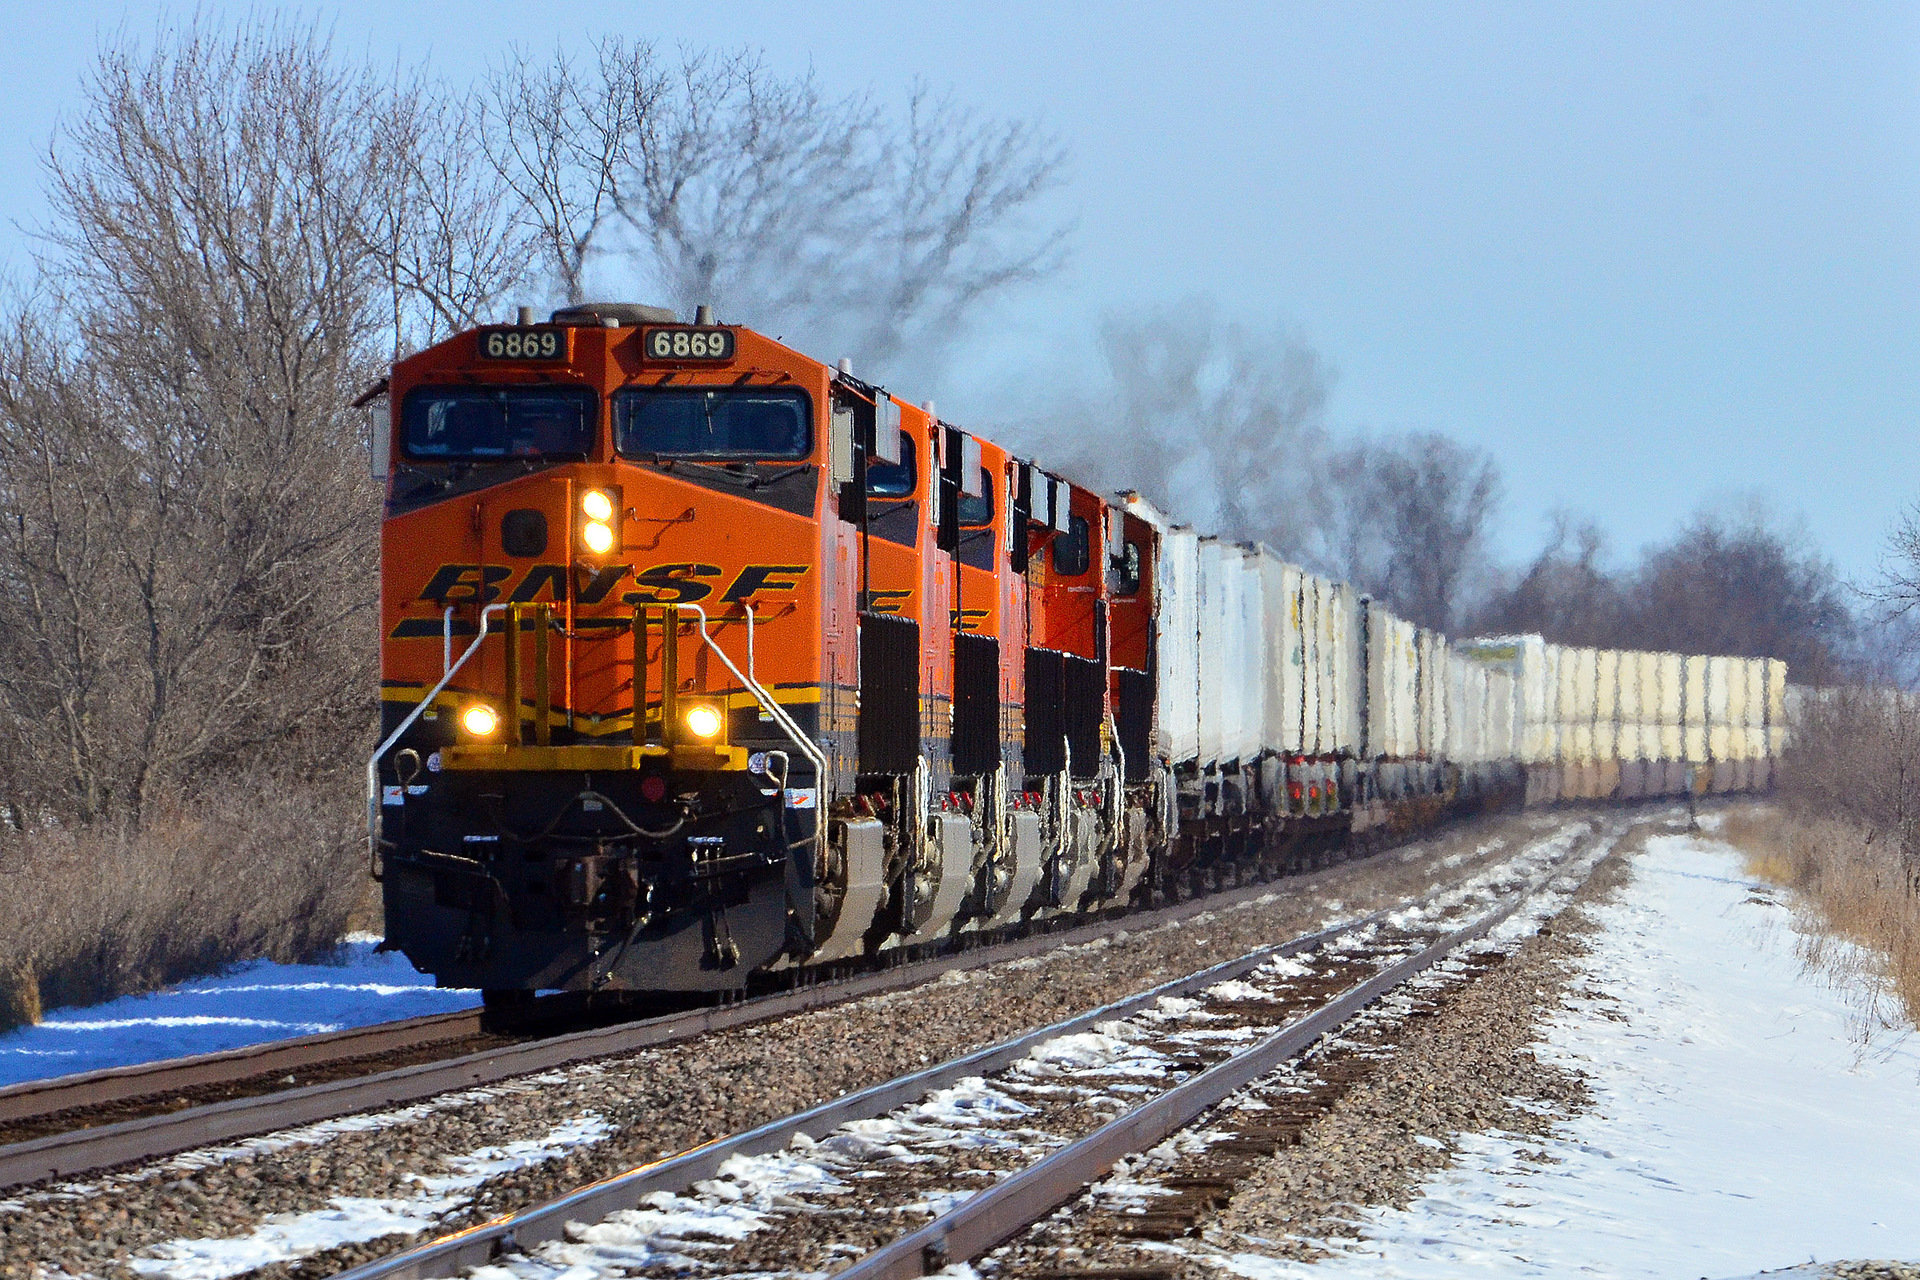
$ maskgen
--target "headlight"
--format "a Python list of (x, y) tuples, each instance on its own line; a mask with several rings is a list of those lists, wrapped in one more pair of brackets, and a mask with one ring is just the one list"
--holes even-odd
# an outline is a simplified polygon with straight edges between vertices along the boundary
[(694, 737), (702, 739), (713, 739), (719, 735), (724, 725), (723, 716), (715, 707), (703, 704), (696, 704), (685, 713), (684, 720), (687, 729)]
[(483, 738), (491, 736), (498, 727), (499, 718), (496, 712), (490, 705), (483, 703), (476, 703), (467, 707), (461, 715), (461, 723), (465, 730), (473, 736)]
[(589, 551), (595, 554), (606, 554), (614, 545), (614, 534), (609, 525), (598, 521), (592, 521), (584, 525), (581, 535), (583, 543)]
[(584, 514), (591, 520), (599, 522), (609, 522), (613, 514), (613, 502), (607, 493), (597, 490), (587, 490), (581, 498), (581, 507)]

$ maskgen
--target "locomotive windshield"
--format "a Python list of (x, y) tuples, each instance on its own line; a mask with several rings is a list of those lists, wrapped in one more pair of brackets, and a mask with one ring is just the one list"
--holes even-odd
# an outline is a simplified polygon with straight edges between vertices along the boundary
[(684, 387), (676, 388), (638, 388), (621, 391), (614, 398), (615, 444), (622, 455), (704, 459), (803, 459), (812, 451), (811, 404), (804, 392), (788, 388)]
[(402, 416), (405, 453), (421, 460), (474, 461), (558, 456), (584, 458), (590, 454), (597, 425), (598, 398), (591, 389), (560, 387), (434, 387), (414, 389), (405, 399)]

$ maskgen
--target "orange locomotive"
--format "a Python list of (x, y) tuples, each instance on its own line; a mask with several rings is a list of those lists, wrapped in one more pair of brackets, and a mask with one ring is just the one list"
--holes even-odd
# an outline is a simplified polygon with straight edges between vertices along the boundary
[(458, 335), (393, 367), (374, 445), (390, 476), (382, 553), (383, 743), (369, 765), (371, 834), (383, 882), (389, 942), (443, 984), (484, 988), (493, 1002), (540, 989), (627, 992), (733, 989), (770, 967), (828, 962), (1128, 900), (1149, 889), (1149, 851), (1163, 846), (1171, 802), (1165, 762), (1152, 758), (1155, 527), (872, 386), (746, 329), (623, 304), (586, 306)]

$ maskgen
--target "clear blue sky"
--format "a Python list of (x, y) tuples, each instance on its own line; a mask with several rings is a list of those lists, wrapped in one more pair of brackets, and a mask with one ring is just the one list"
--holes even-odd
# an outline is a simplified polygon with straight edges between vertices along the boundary
[[(1796, 515), (1847, 574), (1869, 574), (1887, 525), (1920, 491), (1920, 13), (1915, 4), (1118, 5), (934, 4), (491, 4), (390, 0), (313, 7), (344, 51), (430, 62), (454, 80), (474, 75), (513, 41), (539, 52), (605, 31), (701, 46), (756, 46), (780, 69), (815, 68), (829, 84), (895, 95), (916, 75), (985, 109), (1035, 118), (1057, 133), (1075, 157), (1065, 203), (1080, 220), (1070, 269), (996, 318), (1001, 331), (936, 389), (944, 415), (984, 423), (1009, 404), (1033, 369), (1021, 345), (1071, 353), (1109, 309), (1206, 295), (1229, 317), (1298, 328), (1340, 371), (1329, 414), (1337, 427), (1438, 429), (1493, 451), (1505, 472), (1509, 502), (1500, 544), (1515, 559), (1536, 546), (1549, 511), (1566, 506), (1596, 517), (1625, 552), (1664, 535), (1699, 504), (1756, 492)], [(103, 32), (151, 30), (156, 8), (83, 0), (49, 5), (9, 2), (0, 49), (0, 260), (18, 268), (25, 251), (12, 223), (40, 213), (35, 161)]]

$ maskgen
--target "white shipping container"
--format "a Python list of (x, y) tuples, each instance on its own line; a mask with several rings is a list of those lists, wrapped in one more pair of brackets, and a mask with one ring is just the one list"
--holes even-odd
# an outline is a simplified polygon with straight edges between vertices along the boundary
[(1708, 710), (1709, 684), (1708, 658), (1698, 655), (1684, 655), (1681, 660), (1682, 750), (1681, 758), (1691, 763), (1703, 763), (1709, 760)]
[(1329, 754), (1336, 750), (1338, 738), (1337, 732), (1338, 698), (1337, 688), (1338, 638), (1336, 584), (1330, 579), (1315, 578), (1316, 612), (1316, 670), (1318, 674), (1316, 707), (1314, 716), (1312, 750), (1318, 754)]
[(1385, 607), (1376, 603), (1369, 605), (1369, 753), (1404, 759), (1418, 753), (1417, 710), (1419, 687), (1415, 627), (1389, 613)]
[(1460, 650), (1475, 661), (1505, 675), (1507, 683), (1501, 702), (1506, 718), (1495, 737), (1502, 745), (1501, 755), (1534, 764), (1552, 760), (1554, 736), (1552, 729), (1556, 692), (1548, 647), (1538, 635), (1480, 637), (1460, 644)]
[(1302, 684), (1297, 629), (1299, 571), (1262, 547), (1257, 561), (1266, 613), (1263, 643), (1266, 670), (1265, 719), (1262, 736), (1265, 749), (1285, 753), (1297, 749)]
[(1412, 655), (1413, 696), (1411, 702), (1409, 754), (1424, 755), (1431, 753), (1431, 736), (1434, 720), (1430, 710), (1434, 698), (1430, 670), (1430, 640), (1427, 632), (1410, 622), (1406, 624), (1410, 651)]
[(1768, 680), (1770, 659), (1748, 659), (1748, 680), (1746, 711), (1746, 725), (1748, 732), (1748, 758), (1760, 758), (1768, 755), (1766, 731), (1768, 726)]
[(1487, 709), (1488, 669), (1458, 652), (1451, 652), (1449, 660), (1449, 697), (1448, 720), (1449, 729), (1448, 758), (1460, 762), (1477, 762), (1487, 758)]
[(1224, 566), (1226, 550), (1217, 539), (1205, 538), (1199, 543), (1198, 680), (1200, 713), (1199, 758), (1203, 765), (1211, 765), (1226, 760), (1225, 744), (1229, 731), (1224, 709), (1230, 696), (1227, 671), (1231, 659), (1226, 623), (1228, 612)]
[(1224, 709), (1229, 723), (1227, 740), (1222, 744), (1227, 758), (1247, 763), (1259, 758), (1264, 717), (1265, 679), (1262, 660), (1264, 623), (1261, 587), (1255, 555), (1237, 546), (1227, 547), (1223, 555), (1223, 573), (1227, 586), (1232, 657), (1228, 687), (1229, 705)]
[(1594, 725), (1594, 755), (1599, 761), (1614, 761), (1620, 759), (1620, 707), (1619, 688), (1621, 665), (1621, 651), (1603, 649), (1596, 651), (1596, 699)]
[(1597, 649), (1582, 647), (1571, 651), (1574, 655), (1573, 703), (1566, 711), (1566, 720), (1587, 726), (1586, 740), (1588, 744), (1587, 753), (1582, 760), (1591, 760), (1592, 727), (1598, 716), (1597, 672), (1599, 653)]
[(1778, 756), (1783, 749), (1788, 721), (1786, 706), (1786, 696), (1788, 688), (1786, 663), (1775, 660), (1765, 660), (1763, 679), (1766, 692), (1764, 706), (1767, 733), (1765, 741), (1767, 753), (1771, 756)]
[(1334, 583), (1330, 611), (1333, 642), (1329, 669), (1332, 675), (1331, 750), (1353, 754), (1359, 750), (1360, 696), (1361, 685), (1358, 678), (1359, 636), (1355, 592), (1348, 583)]
[(1385, 611), (1368, 598), (1358, 601), (1357, 614), (1361, 632), (1361, 658), (1365, 668), (1364, 681), (1366, 692), (1358, 754), (1363, 758), (1369, 759), (1386, 754), (1390, 693), (1386, 686), (1387, 673), (1390, 668), (1386, 658)]
[(1191, 528), (1171, 526), (1164, 515), (1137, 495), (1128, 495), (1123, 504), (1129, 512), (1153, 526), (1160, 535), (1159, 557), (1155, 567), (1156, 635), (1155, 641), (1157, 714), (1156, 719), (1157, 747), (1175, 765), (1193, 759), (1198, 753), (1199, 692), (1198, 687), (1198, 537)]
[(1658, 760), (1662, 755), (1660, 741), (1661, 703), (1660, 664), (1658, 654), (1641, 651), (1632, 654), (1638, 703), (1634, 718), (1640, 728), (1638, 758), (1648, 760)]
[(1615, 651), (1616, 672), (1615, 681), (1615, 716), (1622, 729), (1630, 725), (1637, 726), (1643, 717), (1641, 694), (1642, 670), (1641, 661), (1644, 655), (1639, 651)]
[(1316, 754), (1320, 751), (1322, 711), (1328, 696), (1326, 667), (1330, 655), (1326, 653), (1324, 641), (1322, 588), (1324, 580), (1303, 572), (1301, 579), (1301, 628), (1303, 652), (1303, 701), (1299, 740), (1301, 752)]
[(1733, 690), (1732, 665), (1736, 660), (1721, 656), (1709, 655), (1703, 658), (1705, 673), (1705, 717), (1709, 726), (1729, 724), (1734, 719), (1730, 697)]
[(1511, 671), (1494, 668), (1487, 668), (1487, 737), (1485, 745), (1486, 758), (1493, 760), (1510, 759), (1516, 757), (1515, 738), (1517, 680)]

